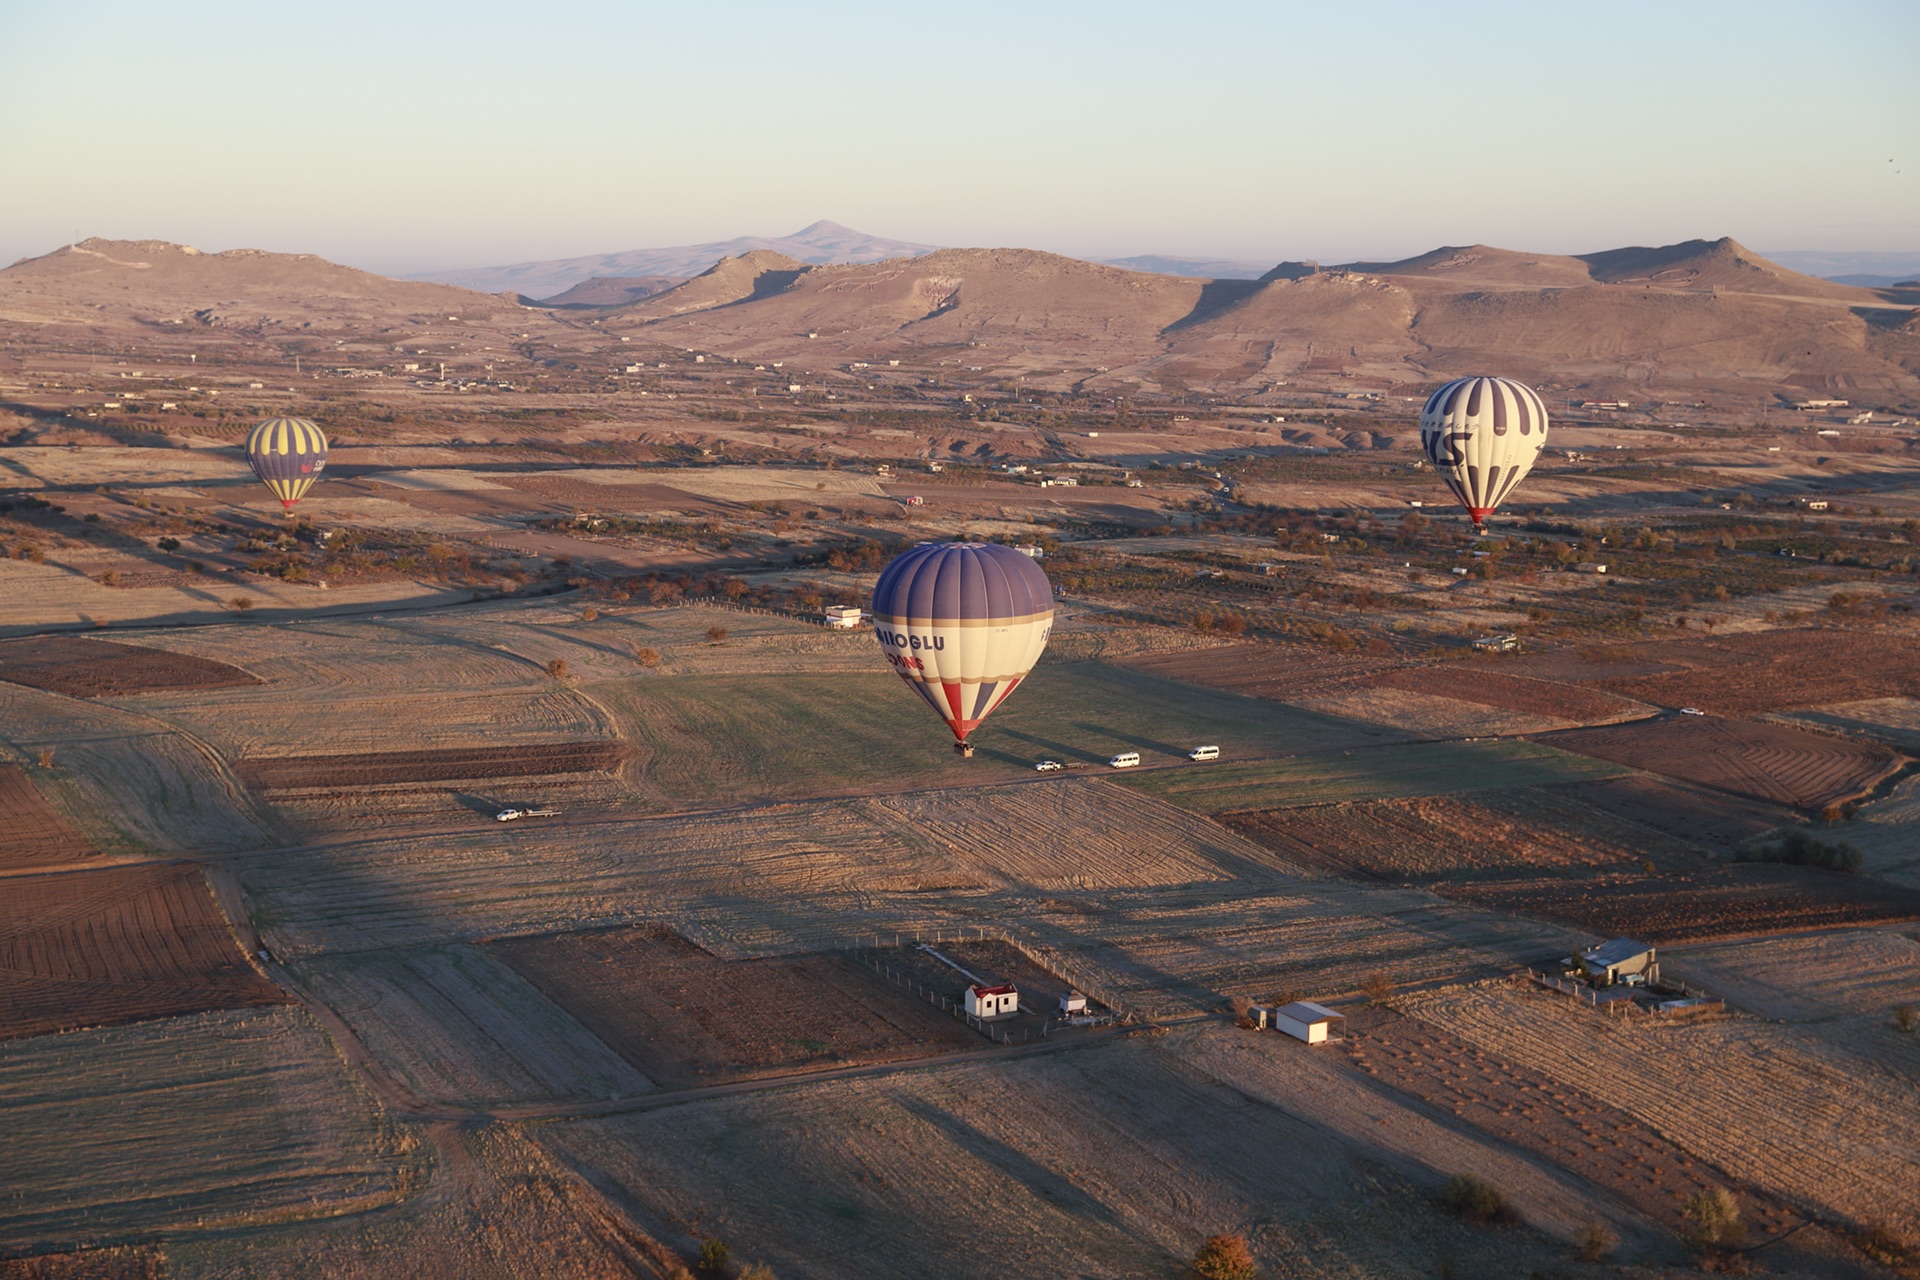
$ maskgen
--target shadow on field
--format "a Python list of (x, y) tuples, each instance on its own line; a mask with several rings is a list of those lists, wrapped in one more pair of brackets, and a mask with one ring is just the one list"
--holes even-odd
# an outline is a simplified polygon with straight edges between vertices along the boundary
[(492, 817), (506, 806), (498, 800), (482, 796), (461, 792), (453, 792), (452, 797), (461, 807), (478, 814)]
[(1187, 754), (1188, 747), (1174, 745), (1153, 739), (1116, 731), (1099, 725), (1081, 723), (1074, 726), (1090, 733), (1105, 734), (1116, 740), (1142, 750), (1152, 750), (1174, 756), (1183, 757)]
[(999, 1139), (985, 1133), (949, 1111), (923, 1099), (907, 1096), (900, 1098), (900, 1106), (948, 1136), (956, 1146), (991, 1167), (999, 1170), (1019, 1184), (1043, 1197), (1051, 1207), (1087, 1221), (1094, 1221), (1114, 1228), (1124, 1225), (1109, 1207), (1065, 1179)]

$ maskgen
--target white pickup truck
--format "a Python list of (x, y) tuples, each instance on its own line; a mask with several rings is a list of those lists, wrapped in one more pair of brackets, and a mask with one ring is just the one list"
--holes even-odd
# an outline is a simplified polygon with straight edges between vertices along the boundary
[(526, 818), (559, 816), (560, 810), (553, 808), (531, 808), (511, 807), (500, 810), (495, 816), (497, 821), (506, 822)]

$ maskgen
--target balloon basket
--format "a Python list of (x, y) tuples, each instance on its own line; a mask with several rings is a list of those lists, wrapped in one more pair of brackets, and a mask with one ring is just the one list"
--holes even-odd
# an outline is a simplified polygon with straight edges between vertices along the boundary
[(962, 741), (954, 743), (954, 748), (959, 755), (965, 759), (971, 759), (974, 753), (974, 747), (970, 744)]

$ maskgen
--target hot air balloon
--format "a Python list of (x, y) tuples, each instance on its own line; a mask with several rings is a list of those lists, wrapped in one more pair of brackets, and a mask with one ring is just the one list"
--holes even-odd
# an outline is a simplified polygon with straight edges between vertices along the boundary
[(872, 607), (875, 635), (895, 670), (949, 726), (962, 757), (973, 755), (969, 735), (1019, 684), (1038, 659), (1050, 634), (1054, 596), (1047, 578), (1032, 558), (1001, 544), (923, 543), (893, 558), (879, 578)]
[(1469, 377), (1447, 383), (1430, 395), (1420, 415), (1421, 444), (1428, 459), (1472, 517), (1476, 532), (1483, 531), (1484, 522), (1528, 473), (1544, 446), (1549, 419), (1540, 395), (1521, 383), (1499, 377)]
[(324, 467), (328, 456), (328, 442), (320, 428), (309, 419), (280, 417), (261, 423), (249, 435), (246, 447), (249, 464), (256, 475), (280, 500), (287, 511), (305, 494)]

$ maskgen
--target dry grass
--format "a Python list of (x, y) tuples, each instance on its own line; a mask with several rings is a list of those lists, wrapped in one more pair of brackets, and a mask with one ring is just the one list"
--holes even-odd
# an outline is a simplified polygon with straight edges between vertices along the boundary
[(1407, 999), (1412, 1012), (1477, 1045), (1572, 1085), (1656, 1128), (1692, 1154), (1791, 1205), (1846, 1223), (1883, 1222), (1910, 1241), (1920, 1229), (1920, 1205), (1908, 1192), (1920, 1182), (1920, 1160), (1908, 1138), (1920, 1121), (1920, 1102), (1912, 1083), (1920, 1066), (1920, 1046), (1891, 1028), (1858, 1023), (1843, 1028), (1772, 1025), (1741, 1017), (1689, 1025), (1604, 1018), (1557, 994), (1500, 983), (1436, 991)]
[(0, 1110), (7, 1116), (6, 1141), (0, 1144), (0, 1183), (10, 1192), (0, 1203), (0, 1253), (46, 1244), (116, 1243), (130, 1237), (337, 1215), (391, 1203), (418, 1182), (411, 1139), (388, 1129), (371, 1098), (347, 1073), (328, 1039), (302, 1010), (284, 1007), (207, 1014), (0, 1044)]

